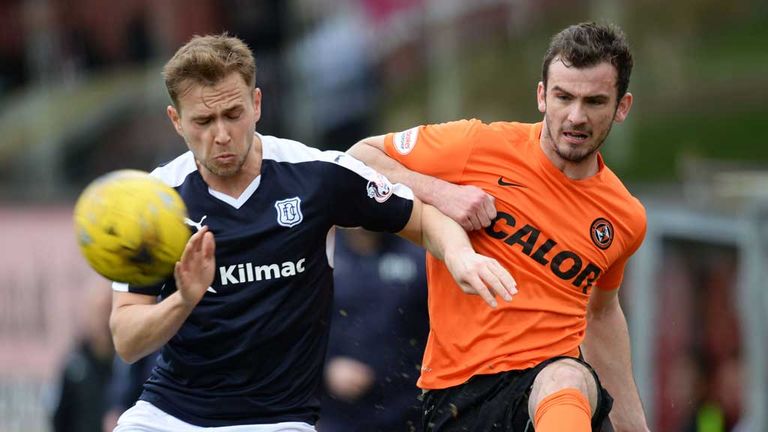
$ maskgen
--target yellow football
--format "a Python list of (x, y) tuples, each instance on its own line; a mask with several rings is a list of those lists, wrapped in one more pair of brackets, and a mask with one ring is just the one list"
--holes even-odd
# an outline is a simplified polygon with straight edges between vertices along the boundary
[(191, 233), (185, 222), (187, 215), (186, 206), (177, 192), (169, 186), (145, 172), (136, 170), (119, 170), (99, 177), (86, 187), (78, 199), (74, 211), (74, 222), (78, 244), (83, 255), (94, 270), (108, 279), (141, 286), (154, 284), (171, 275), (175, 264), (180, 258)]

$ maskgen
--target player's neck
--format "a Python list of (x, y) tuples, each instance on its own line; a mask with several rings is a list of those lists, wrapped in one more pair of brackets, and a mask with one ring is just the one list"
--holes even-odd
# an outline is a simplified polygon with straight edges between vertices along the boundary
[(549, 161), (560, 171), (567, 177), (572, 180), (583, 180), (596, 174), (599, 170), (598, 153), (595, 151), (584, 159), (577, 162), (570, 161), (561, 157), (555, 149), (555, 145), (551, 139), (545, 125), (539, 140), (540, 148)]
[(582, 180), (593, 176), (598, 173), (599, 167), (597, 154), (596, 152), (579, 162), (571, 162), (563, 159), (555, 154), (557, 161), (552, 161), (555, 166), (567, 177), (572, 180)]

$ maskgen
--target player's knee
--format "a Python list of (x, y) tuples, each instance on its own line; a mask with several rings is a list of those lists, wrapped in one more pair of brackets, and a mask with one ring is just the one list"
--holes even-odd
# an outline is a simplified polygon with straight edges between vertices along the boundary
[(597, 407), (597, 396), (598, 392), (596, 380), (590, 370), (582, 364), (574, 360), (568, 359), (563, 359), (555, 361), (543, 368), (536, 377), (534, 381), (528, 403), (529, 413), (533, 416), (540, 402), (548, 396), (567, 388), (575, 389), (585, 395), (589, 401), (592, 413), (594, 413)]

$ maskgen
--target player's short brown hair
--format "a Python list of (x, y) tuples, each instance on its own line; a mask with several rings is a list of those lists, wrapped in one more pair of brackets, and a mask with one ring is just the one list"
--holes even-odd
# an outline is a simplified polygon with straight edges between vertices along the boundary
[(617, 101), (621, 99), (627, 91), (633, 64), (633, 58), (624, 34), (619, 28), (611, 24), (598, 24), (591, 21), (570, 26), (560, 32), (553, 37), (544, 58), (542, 68), (542, 80), (546, 90), (549, 67), (554, 58), (560, 59), (565, 65), (580, 68), (591, 67), (603, 62), (608, 62), (614, 66), (617, 72)]
[(179, 110), (178, 98), (193, 84), (214, 85), (234, 72), (238, 73), (249, 87), (255, 88), (256, 68), (253, 53), (245, 43), (239, 39), (224, 33), (217, 35), (195, 36), (183, 46), (177, 50), (173, 57), (165, 64), (162, 73), (169, 95), (175, 107)]

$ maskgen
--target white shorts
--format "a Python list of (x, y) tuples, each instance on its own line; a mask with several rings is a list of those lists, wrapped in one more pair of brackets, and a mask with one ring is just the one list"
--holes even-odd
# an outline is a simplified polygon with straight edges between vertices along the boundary
[(273, 424), (262, 424), (216, 427), (201, 427), (187, 423), (168, 414), (146, 401), (138, 401), (134, 406), (121, 415), (113, 432), (242, 432), (316, 432), (314, 426), (301, 422), (284, 422)]

